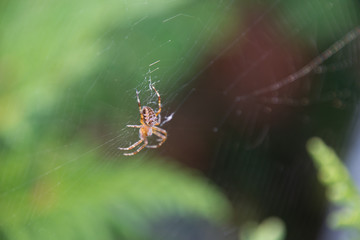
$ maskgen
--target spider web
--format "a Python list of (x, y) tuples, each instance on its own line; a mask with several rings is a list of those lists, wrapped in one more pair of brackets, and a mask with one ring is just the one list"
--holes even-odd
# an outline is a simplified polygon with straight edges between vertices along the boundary
[[(78, 166), (83, 160), (96, 153), (101, 155), (105, 167), (112, 161), (133, 161), (138, 163), (156, 156), (171, 160), (202, 173), (228, 197), (234, 209), (232, 224), (238, 226), (249, 220), (257, 220), (276, 215), (285, 220), (289, 239), (321, 239), (321, 231), (329, 231), (323, 225), (327, 207), (321, 186), (317, 183), (315, 171), (304, 150), (307, 139), (315, 135), (320, 136), (345, 157), (358, 136), (351, 133), (357, 124), (359, 45), (359, 4), (352, 0), (280, 1), (229, 1), (215, 0), (206, 2), (156, 1), (111, 2), (99, 12), (97, 3), (65, 3), (54, 8), (55, 16), (50, 27), (27, 33), (24, 29), (32, 29), (32, 22), (25, 24), (28, 18), (40, 15), (41, 9), (48, 6), (44, 3), (34, 6), (27, 17), (6, 26), (5, 21), (30, 6), (5, 3), (0, 29), (6, 29), (7, 36), (3, 41), (4, 56), (0, 62), (0, 69), (8, 69), (6, 62), (13, 63), (16, 57), (35, 58), (33, 63), (20, 67), (18, 82), (5, 84), (3, 89), (12, 89), (14, 99), (22, 99), (18, 105), (6, 103), (4, 122), (4, 128), (0, 129), (4, 148), (1, 152), (6, 159), (9, 150), (21, 149), (23, 159), (32, 159), (38, 166), (46, 158), (53, 159), (39, 173), (13, 183), (0, 194), (1, 199), (30, 185), (53, 176), (58, 182), (47, 191), (51, 192), (65, 181), (66, 174), (62, 170)], [(157, 109), (157, 97), (149, 85), (154, 84), (162, 98), (161, 127), (168, 131), (168, 139), (160, 149), (145, 149), (131, 159), (123, 156), (117, 147), (127, 147), (138, 140), (138, 129), (126, 128), (130, 124), (140, 124), (135, 92), (139, 91), (142, 105)], [(35, 50), (5, 51), (9, 45), (26, 46), (21, 40), (9, 41), (16, 31), (23, 33)], [(82, 172), (95, 174), (101, 170), (97, 165)], [(36, 210), (35, 206), (27, 215), (30, 223)], [(56, 26), (60, 30), (52, 35), (45, 34)], [(33, 167), (30, 163), (24, 167), (24, 173), (30, 172)], [(64, 153), (69, 155), (66, 161), (60, 161)], [(79, 174), (74, 181), (79, 183), (83, 176)], [(157, 141), (150, 136), (150, 145)], [(5, 204), (12, 206), (12, 202), (6, 199)], [(4, 179), (12, 174), (4, 172)], [(86, 28), (97, 29), (87, 33)], [(54, 79), (54, 88), (48, 78)], [(41, 46), (42, 41), (51, 44)], [(95, 11), (94, 18), (88, 18)]]

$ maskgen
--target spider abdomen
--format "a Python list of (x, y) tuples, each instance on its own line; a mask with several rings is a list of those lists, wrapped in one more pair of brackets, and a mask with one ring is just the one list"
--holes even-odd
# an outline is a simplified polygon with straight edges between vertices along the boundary
[(157, 122), (158, 120), (156, 115), (154, 111), (151, 107), (144, 106), (142, 109), (142, 113), (144, 121), (144, 123), (148, 126), (154, 126)]

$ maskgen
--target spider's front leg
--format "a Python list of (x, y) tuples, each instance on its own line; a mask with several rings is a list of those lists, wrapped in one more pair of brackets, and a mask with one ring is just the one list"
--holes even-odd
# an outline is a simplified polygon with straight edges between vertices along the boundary
[[(151, 86), (155, 92), (158, 98), (158, 111), (156, 112), (156, 116), (160, 116), (159, 115), (161, 112), (161, 107), (162, 109), (161, 102), (161, 97), (160, 95), (153, 85), (151, 83)], [(159, 122), (160, 125), (161, 120), (157, 121)]]

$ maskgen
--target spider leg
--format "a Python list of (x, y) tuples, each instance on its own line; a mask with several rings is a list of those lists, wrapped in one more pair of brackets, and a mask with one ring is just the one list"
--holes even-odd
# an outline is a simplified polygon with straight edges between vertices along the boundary
[[(162, 134), (155, 129), (153, 129), (153, 134), (159, 137), (160, 139), (161, 137), (161, 141), (156, 145), (148, 145), (147, 148), (157, 148), (161, 146), (166, 140), (167, 139), (167, 135), (165, 133), (165, 135)], [(166, 131), (164, 132), (166, 133)]]
[(141, 104), (140, 100), (139, 95), (140, 92), (137, 90), (136, 89), (136, 93), (138, 105), (140, 116), (140, 121), (142, 125), (144, 123), (143, 119), (144, 119), (141, 109), (142, 110)]
[(134, 148), (140, 144), (140, 143), (144, 141), (144, 139), (140, 139), (140, 140), (130, 146), (126, 148), (117, 147), (119, 148), (117, 149), (124, 150), (130, 150)]
[[(161, 99), (160, 95), (153, 85), (151, 83), (151, 86), (157, 95), (158, 97), (158, 106), (159, 108), (157, 112), (156, 111), (156, 116), (158, 116), (161, 112)], [(160, 120), (159, 118), (159, 122), (160, 124)]]
[(154, 126), (152, 127), (153, 129), (154, 130), (163, 134), (163, 136), (164, 134), (166, 138), (167, 136), (167, 131), (158, 127)]
[(144, 148), (148, 145), (148, 141), (145, 137), (145, 139), (142, 139), (138, 141), (138, 142), (142, 143), (140, 142), (144, 141), (144, 144), (135, 151), (130, 153), (124, 153), (125, 156), (130, 156), (134, 155), (138, 153)]
[(136, 128), (140, 128), (143, 126), (141, 125), (127, 125), (127, 127)]

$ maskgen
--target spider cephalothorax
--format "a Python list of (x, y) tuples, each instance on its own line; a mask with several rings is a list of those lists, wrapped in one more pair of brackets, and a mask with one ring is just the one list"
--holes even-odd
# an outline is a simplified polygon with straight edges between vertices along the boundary
[[(127, 125), (127, 127), (139, 128), (139, 136), (140, 140), (128, 147), (124, 148), (119, 147), (118, 149), (123, 150), (130, 150), (136, 147), (143, 142), (145, 143), (135, 151), (130, 153), (124, 153), (124, 155), (129, 156), (134, 155), (141, 151), (144, 147), (151, 148), (157, 148), (161, 146), (165, 142), (167, 138), (167, 131), (155, 126), (160, 125), (161, 121), (160, 115), (161, 111), (161, 99), (160, 95), (157, 91), (153, 85), (150, 85), (158, 96), (158, 105), (159, 109), (156, 113), (151, 107), (146, 106), (142, 107), (140, 102), (139, 93), (140, 92), (136, 91), (138, 105), (139, 109), (140, 117), (140, 121), (141, 125)], [(160, 142), (156, 145), (148, 145), (147, 137), (152, 135), (153, 134), (160, 138)]]

